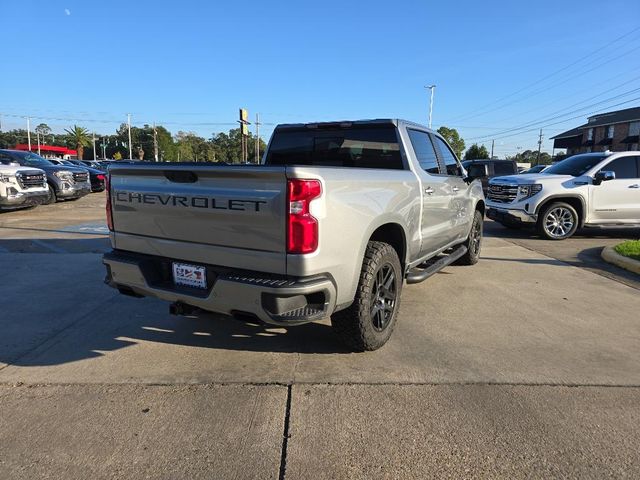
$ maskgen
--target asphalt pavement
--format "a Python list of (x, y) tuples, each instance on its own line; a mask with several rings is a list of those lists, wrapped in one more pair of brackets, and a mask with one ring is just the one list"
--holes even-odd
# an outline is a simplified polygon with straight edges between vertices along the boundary
[[(398, 325), (390, 342), (378, 352), (351, 354), (338, 343), (327, 321), (286, 329), (202, 313), (188, 318), (171, 316), (164, 301), (123, 297), (104, 285), (100, 253), (109, 249), (102, 215), (103, 195), (93, 195), (76, 201), (0, 216), (0, 288), (4, 302), (0, 321), (0, 478), (461, 478), (638, 477), (640, 473), (640, 299), (636, 278), (626, 279), (623, 271), (607, 275), (605, 266), (577, 264), (570, 256), (571, 243), (542, 241), (519, 232), (500, 239), (501, 226), (488, 223), (482, 261), (474, 267), (450, 267), (422, 284), (405, 286)], [(584, 241), (585, 248), (595, 248), (591, 242), (619, 241), (607, 236)]]

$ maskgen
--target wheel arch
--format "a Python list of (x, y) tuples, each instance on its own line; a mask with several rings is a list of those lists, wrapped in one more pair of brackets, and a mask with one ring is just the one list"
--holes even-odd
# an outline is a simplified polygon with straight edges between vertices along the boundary
[(398, 255), (403, 272), (404, 273), (406, 263), (407, 247), (405, 229), (399, 223), (390, 222), (379, 226), (373, 231), (368, 240), (369, 241), (379, 241), (387, 243), (392, 246)]
[(536, 215), (540, 215), (548, 205), (559, 202), (563, 202), (572, 206), (576, 211), (578, 215), (578, 226), (581, 227), (584, 225), (587, 210), (586, 203), (583, 197), (578, 195), (566, 195), (560, 194), (550, 196), (537, 206), (535, 211)]

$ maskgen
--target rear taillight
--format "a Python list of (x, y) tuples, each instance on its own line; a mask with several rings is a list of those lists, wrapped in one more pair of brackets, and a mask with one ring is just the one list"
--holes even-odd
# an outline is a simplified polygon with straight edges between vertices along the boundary
[(101, 181), (105, 181), (105, 176), (101, 174), (98, 174), (96, 177), (97, 179)]
[(110, 186), (110, 175), (106, 175), (105, 178), (106, 203), (106, 211), (107, 225), (110, 232), (114, 230), (113, 226), (112, 211), (111, 199)]
[(314, 252), (318, 246), (318, 220), (310, 214), (309, 207), (312, 200), (320, 196), (322, 191), (320, 182), (317, 180), (299, 179), (289, 179), (288, 184), (287, 197), (288, 209), (287, 252), (293, 254), (305, 254)]

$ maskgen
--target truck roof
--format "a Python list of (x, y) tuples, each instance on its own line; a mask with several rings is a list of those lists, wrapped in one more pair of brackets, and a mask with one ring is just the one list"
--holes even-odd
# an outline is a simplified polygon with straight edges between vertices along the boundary
[(316, 122), (289, 124), (280, 124), (276, 126), (275, 130), (296, 130), (310, 128), (308, 129), (336, 127), (347, 128), (356, 125), (392, 125), (397, 127), (401, 125), (410, 126), (424, 130), (435, 132), (423, 125), (406, 120), (400, 119), (382, 118), (384, 119), (372, 119), (350, 120), (342, 120), (326, 122)]

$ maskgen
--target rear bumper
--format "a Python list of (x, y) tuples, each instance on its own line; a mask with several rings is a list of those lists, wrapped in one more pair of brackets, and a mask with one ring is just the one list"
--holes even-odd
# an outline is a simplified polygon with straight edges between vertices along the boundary
[(6, 209), (19, 208), (39, 205), (46, 202), (49, 197), (48, 190), (32, 192), (20, 192), (0, 197), (0, 207)]
[(486, 212), (486, 216), (491, 219), (500, 222), (514, 225), (531, 226), (537, 222), (537, 215), (527, 213), (523, 210), (515, 209), (508, 209), (489, 207)]
[(266, 323), (283, 326), (298, 325), (321, 319), (331, 314), (335, 308), (336, 296), (336, 287), (330, 275), (305, 278), (295, 278), (261, 273), (236, 270), (205, 264), (207, 275), (207, 289), (199, 289), (174, 285), (172, 280), (171, 262), (178, 260), (115, 250), (103, 255), (103, 262), (107, 269), (105, 283), (127, 294), (155, 297), (171, 302), (178, 302), (205, 310), (228, 315), (245, 314), (254, 315)]

